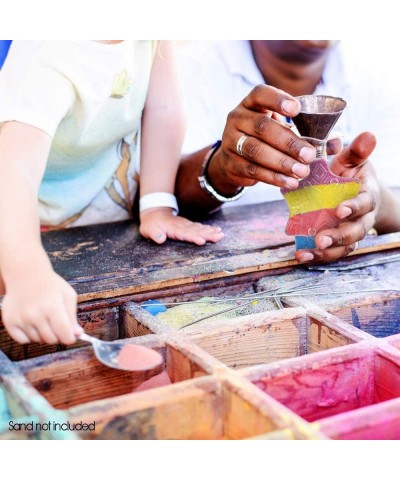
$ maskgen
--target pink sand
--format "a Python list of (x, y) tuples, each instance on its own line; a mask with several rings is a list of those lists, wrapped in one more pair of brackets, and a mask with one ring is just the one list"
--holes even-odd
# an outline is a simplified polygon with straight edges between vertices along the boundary
[(150, 379), (144, 382), (140, 385), (134, 390), (136, 392), (143, 391), (171, 384), (172, 383), (168, 375), (167, 371), (164, 371), (158, 375), (154, 376)]
[(136, 371), (142, 371), (149, 370), (158, 366), (163, 360), (161, 355), (157, 352), (148, 348), (142, 346), (136, 345), (128, 345), (123, 346), (118, 356), (118, 365), (122, 368), (129, 370)]

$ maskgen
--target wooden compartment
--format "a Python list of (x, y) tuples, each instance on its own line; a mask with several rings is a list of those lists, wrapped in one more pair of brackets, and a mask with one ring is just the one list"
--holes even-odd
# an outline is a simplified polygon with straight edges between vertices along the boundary
[[(222, 322), (228, 323), (234, 319), (256, 313), (277, 311), (279, 307), (270, 299), (251, 299), (248, 295), (251, 291), (249, 285), (242, 287), (243, 292), (238, 292), (236, 287), (234, 294), (223, 289), (214, 290), (212, 296), (208, 291), (207, 295), (183, 295), (169, 299), (166, 311), (154, 316), (149, 314), (142, 306), (131, 302), (126, 303), (122, 308), (123, 314), (123, 323), (127, 337), (150, 333), (188, 333), (193, 330), (197, 331), (199, 327), (203, 329), (211, 327)], [(197, 324), (196, 320), (207, 316), (210, 316)], [(229, 298), (224, 303), (223, 297)], [(237, 297), (237, 302), (231, 301)], [(214, 303), (213, 299), (219, 301)], [(174, 301), (179, 303), (173, 305)]]
[(243, 368), (255, 365), (269, 363), (306, 354), (354, 343), (360, 340), (355, 329), (351, 330), (344, 324), (331, 315), (318, 314), (316, 311), (308, 312), (303, 308), (290, 308), (274, 312), (267, 312), (230, 319), (223, 320), (205, 328), (199, 324), (197, 328), (192, 327), (186, 335), (189, 339), (213, 356), (231, 368)]
[(387, 338), (386, 340), (388, 345), (389, 345), (397, 349), (398, 350), (400, 350), (400, 334), (398, 334)]
[(254, 387), (241, 379), (242, 389), (226, 379), (221, 379), (211, 376), (172, 385), (163, 389), (125, 395), (114, 399), (99, 401), (69, 409), (69, 413), (73, 421), (95, 422), (95, 431), (87, 433), (87, 438), (108, 439), (242, 439), (285, 428), (297, 422), (297, 417), (279, 406), (272, 399), (262, 398)]
[(361, 300), (350, 302), (346, 305), (334, 306), (327, 309), (342, 320), (351, 324), (355, 327), (375, 337), (382, 338), (400, 333), (400, 295), (398, 291), (395, 293), (388, 293), (379, 296), (375, 295), (371, 295)]
[(318, 425), (318, 428), (321, 433), (332, 439), (339, 440), (400, 440), (400, 399), (393, 399), (380, 404), (373, 405), (354, 411), (345, 413), (321, 420)]
[(147, 379), (136, 373), (109, 368), (98, 362), (91, 347), (89, 347), (51, 354), (36, 358), (19, 362), (19, 368), (29, 382), (56, 408), (65, 409), (72, 406), (105, 398), (109, 398), (130, 393), (137, 389), (152, 388), (166, 384), (179, 382), (211, 373), (214, 366), (219, 366), (218, 362), (214, 360), (195, 346), (185, 346), (185, 342), (164, 341), (152, 335), (137, 339), (120, 341), (124, 343), (134, 343), (149, 347), (161, 353), (164, 358), (164, 370), (157, 378)]
[[(79, 305), (78, 322), (88, 334), (106, 341), (110, 341), (152, 334), (177, 333), (176, 329), (164, 324), (140, 306), (147, 301), (146, 295), (138, 295), (136, 300), (140, 303), (134, 303), (131, 298), (122, 298), (98, 300)], [(1, 321), (0, 314), (0, 348), (12, 361), (18, 361), (56, 352), (61, 352), (84, 346), (83, 342), (76, 342), (73, 346), (32, 344), (20, 345), (10, 337)], [(220, 282), (217, 286), (211, 287), (206, 295), (215, 297), (240, 295), (246, 292), (252, 291), (253, 278), (249, 276), (248, 280), (242, 279), (240, 283), (227, 284), (226, 280)], [(205, 292), (185, 292), (178, 288), (168, 291), (152, 292), (151, 299), (169, 302), (180, 302), (190, 300), (197, 300), (204, 296)]]
[(16, 364), (9, 360), (0, 350), (0, 439), (77, 439), (78, 437), (75, 432), (60, 427), (66, 425), (69, 419), (65, 412), (55, 409), (48, 403), (46, 399), (37, 392), (22, 374)]
[(366, 339), (370, 339), (370, 336), (364, 332), (348, 324), (337, 317), (324, 311), (320, 308), (316, 307), (309, 307), (307, 310), (307, 353), (311, 353), (318, 352), (359, 342)]
[(352, 345), (314, 354), (304, 358), (284, 361), (270, 366), (264, 366), (252, 367), (242, 371), (245, 376), (263, 391), (274, 398), (306, 420), (310, 422), (367, 406), (400, 397), (400, 354), (393, 355), (381, 350), (376, 350), (364, 342), (357, 345)]
[[(343, 297), (339, 297), (335, 300), (324, 301), (321, 297), (318, 305), (321, 311), (325, 310), (349, 325), (368, 335), (378, 338), (382, 338), (400, 333), (400, 297), (399, 292), (387, 292), (383, 294), (365, 294), (353, 295), (354, 298)], [(286, 306), (293, 307), (315, 308), (318, 303), (313, 303), (308, 299), (296, 297), (285, 297), (282, 303)]]
[[(19, 408), (17, 413), (15, 407), (17, 405), (15, 400), (6, 390), (4, 386), (0, 380), (0, 440), (25, 440), (34, 438), (33, 432), (22, 430), (17, 430), (18, 427), (13, 425), (18, 422), (20, 417), (15, 417), (16, 412), (19, 416), (21, 409)], [(25, 416), (26, 419), (26, 412), (24, 412)]]
[(288, 428), (281, 430), (279, 430), (249, 438), (246, 440), (300, 440), (319, 440), (328, 439), (328, 437), (318, 430), (308, 425), (303, 427), (302, 428), (302, 434), (300, 437), (293, 428)]
[[(398, 273), (398, 263), (384, 263), (385, 255), (378, 254), (382, 259), (383, 264), (360, 268), (350, 271), (334, 271), (335, 267), (327, 264), (325, 272), (319, 271), (304, 272), (297, 271), (273, 278), (259, 281), (256, 289), (261, 292), (271, 286), (280, 286), (281, 292), (286, 289), (289, 293), (281, 300), (285, 306), (310, 308), (317, 305), (322, 309), (333, 314), (345, 322), (372, 336), (380, 338), (400, 333), (400, 281)], [(339, 267), (343, 264), (348, 267), (357, 264), (357, 260), (348, 258), (339, 263)], [(367, 256), (360, 259), (360, 265), (374, 259)], [(298, 290), (299, 295), (295, 295)], [(321, 269), (325, 267), (321, 265)], [(333, 271), (329, 271), (331, 267)]]

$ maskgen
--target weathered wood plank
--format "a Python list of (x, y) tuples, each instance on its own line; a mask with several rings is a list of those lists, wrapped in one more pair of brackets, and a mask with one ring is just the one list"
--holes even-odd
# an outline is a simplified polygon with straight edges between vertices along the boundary
[(344, 413), (331, 418), (322, 419), (318, 424), (318, 430), (329, 438), (337, 440), (400, 440), (400, 399), (398, 398), (379, 404), (371, 405), (361, 409)]
[[(68, 415), (64, 412), (54, 409), (46, 399), (29, 383), (15, 363), (11, 361), (0, 350), (0, 382), (5, 391), (11, 415), (15, 416), (17, 421), (18, 417), (30, 417), (31, 420), (35, 419), (40, 425), (47, 423), (53, 427), (53, 422), (60, 423), (66, 423), (69, 419)], [(71, 431), (65, 431), (59, 430), (50, 427), (48, 430), (39, 430), (34, 433), (36, 438), (49, 439), (78, 439), (77, 435)]]
[[(241, 368), (257, 364), (267, 363), (300, 355), (302, 351), (301, 341), (306, 332), (306, 311), (302, 309), (287, 309), (276, 312), (265, 312), (236, 318), (217, 321), (212, 325), (205, 327), (200, 324), (192, 326), (186, 334), (188, 338), (216, 358), (231, 368)], [(182, 332), (187, 331), (183, 328)]]
[(289, 360), (285, 362), (276, 363), (272, 366), (254, 367), (246, 369), (245, 376), (261, 389), (308, 421), (313, 421), (361, 408), (379, 402), (383, 402), (400, 396), (399, 378), (400, 372), (400, 352), (393, 348), (385, 347), (380, 348), (379, 343), (374, 340), (369, 344), (365, 341), (357, 345), (347, 346), (301, 358), (296, 362)]
[[(287, 208), (284, 201), (235, 208), (222, 212), (211, 218), (210, 222), (221, 223), (226, 232), (225, 238), (219, 243), (201, 247), (175, 242), (168, 242), (161, 247), (139, 237), (137, 226), (126, 222), (85, 227), (61, 231), (47, 232), (43, 234), (43, 242), (56, 271), (69, 281), (78, 292), (80, 302), (124, 296), (143, 294), (164, 289), (189, 287), (199, 283), (267, 271), (273, 269), (285, 269), (297, 266), (294, 256), (294, 248), (291, 243), (292, 239), (283, 234), (287, 216)], [(358, 255), (370, 251), (400, 247), (400, 233), (377, 237), (369, 237), (362, 242), (359, 249), (353, 253)]]
[(355, 302), (349, 302), (347, 306), (329, 308), (329, 311), (341, 319), (351, 324), (357, 328), (379, 338), (382, 338), (400, 333), (400, 292), (393, 294), (387, 294), (383, 295), (379, 298), (372, 296), (361, 301)]
[[(142, 383), (150, 378), (136, 372), (129, 372), (109, 368), (98, 362), (94, 355), (92, 348), (90, 347), (47, 355), (20, 362), (19, 367), (27, 379), (54, 407), (64, 409), (77, 405), (102, 399), (128, 394), (137, 389)], [(194, 346), (185, 346), (185, 342), (174, 343), (171, 339), (168, 343), (153, 335), (150, 335), (133, 340), (121, 341), (125, 343), (133, 343), (152, 348), (159, 352), (164, 358), (164, 369), (168, 374), (170, 381), (174, 383), (205, 375), (211, 372), (213, 365), (219, 364)]]
[(88, 432), (88, 438), (112, 439), (220, 439), (223, 435), (223, 426), (221, 413), (220, 384), (211, 378), (195, 379), (189, 384), (177, 383), (161, 389), (130, 394), (106, 400), (101, 400), (84, 405), (71, 408), (69, 412), (73, 421), (95, 422), (95, 432)]
[(209, 244), (202, 248), (186, 243), (169, 241), (160, 246), (139, 236), (138, 226), (130, 222), (122, 222), (77, 228), (60, 231), (46, 232), (42, 234), (43, 242), (56, 270), (69, 280), (76, 279), (96, 279), (128, 273), (143, 275), (151, 271), (161, 271), (165, 269), (196, 264), (204, 260), (235, 256), (244, 253), (290, 243), (293, 239), (284, 233), (287, 208), (284, 201), (258, 205), (238, 207), (212, 215), (205, 223), (219, 224), (225, 232), (224, 240), (216, 244)]
[[(284, 269), (300, 265), (294, 258), (294, 246), (279, 248), (275, 250), (265, 250), (261, 252), (255, 251), (250, 253), (211, 260), (205, 260), (196, 264), (195, 262), (188, 266), (174, 267), (155, 272), (150, 272), (142, 276), (136, 272), (104, 279), (99, 279), (95, 282), (78, 283), (70, 282), (77, 290), (80, 302), (100, 298), (112, 297), (136, 293), (141, 293), (179, 286), (183, 286), (215, 279), (232, 277), (257, 272), (262, 272), (274, 269)], [(400, 247), (400, 234), (390, 234), (389, 244), (383, 237), (372, 237), (365, 240), (365, 245), (353, 252), (352, 256), (359, 255), (370, 252), (394, 249)]]
[(91, 438), (114, 439), (234, 439), (246, 438), (291, 426), (293, 421), (301, 425), (303, 421), (270, 400), (242, 378), (235, 378), (231, 381), (225, 378), (204, 377), (186, 382), (173, 384), (163, 389), (127, 395), (112, 399), (95, 402), (70, 409), (72, 420), (79, 419), (88, 422), (96, 422), (96, 431), (89, 434)]
[(311, 317), (307, 334), (307, 353), (312, 353), (326, 350), (354, 343), (354, 340), (347, 335), (339, 333), (336, 329), (325, 325), (322, 321), (312, 318)]
[(340, 362), (333, 361), (320, 366), (317, 361), (309, 368), (299, 368), (300, 361), (295, 370), (289, 371), (284, 368), (280, 371), (266, 372), (258, 378), (252, 378), (253, 383), (268, 394), (308, 421), (314, 421), (346, 411), (362, 407), (373, 403), (374, 394), (373, 371), (373, 355), (369, 354), (348, 358), (342, 358)]

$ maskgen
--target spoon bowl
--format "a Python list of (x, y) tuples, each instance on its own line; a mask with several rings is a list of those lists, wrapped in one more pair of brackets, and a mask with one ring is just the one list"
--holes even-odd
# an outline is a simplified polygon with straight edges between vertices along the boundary
[(92, 344), (95, 355), (99, 362), (111, 368), (133, 372), (146, 373), (146, 377), (162, 373), (164, 360), (161, 354), (149, 348), (138, 345), (130, 344), (125, 344), (103, 341), (83, 333), (76, 338)]

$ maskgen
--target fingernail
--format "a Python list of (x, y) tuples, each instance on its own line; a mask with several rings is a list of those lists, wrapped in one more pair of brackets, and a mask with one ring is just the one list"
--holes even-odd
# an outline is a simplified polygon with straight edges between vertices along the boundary
[(329, 247), (331, 246), (333, 242), (332, 238), (327, 236), (323, 236), (318, 242), (318, 245), (320, 249), (324, 249)]
[(298, 108), (298, 104), (295, 101), (291, 100), (288, 99), (288, 100), (283, 101), (281, 106), (284, 112), (288, 114), (294, 114), (296, 113)]
[(343, 219), (351, 215), (352, 213), (352, 212), (351, 208), (346, 206), (341, 206), (337, 214), (338, 218)]
[(300, 255), (300, 260), (301, 262), (305, 262), (312, 261), (314, 259), (314, 255), (312, 253), (308, 252), (305, 252)]
[(299, 184), (297, 180), (291, 177), (287, 177), (285, 181), (287, 187), (293, 189), (297, 188)]
[(314, 148), (305, 146), (301, 148), (299, 155), (302, 160), (306, 162), (310, 162), (314, 159), (316, 155), (316, 151)]
[(304, 177), (308, 175), (309, 173), (309, 167), (305, 165), (303, 165), (299, 163), (295, 163), (292, 167), (292, 172), (298, 176), (300, 177)]

